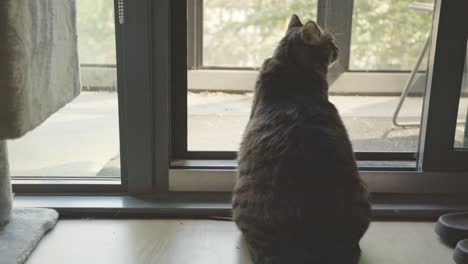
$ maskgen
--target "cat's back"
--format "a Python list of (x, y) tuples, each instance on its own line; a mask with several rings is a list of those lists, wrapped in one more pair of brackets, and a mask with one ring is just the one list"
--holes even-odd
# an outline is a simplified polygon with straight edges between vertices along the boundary
[(292, 162), (290, 163), (307, 162), (300, 167), (312, 165), (316, 163), (323, 165), (324, 159), (336, 162), (336, 159), (353, 158), (351, 147), (347, 133), (336, 108), (333, 104), (325, 100), (317, 101), (302, 97), (291, 97), (274, 104), (264, 105), (252, 116), (244, 134), (239, 153), (239, 161), (247, 163), (254, 161), (272, 162), (272, 166)]
[[(294, 98), (289, 101), (262, 107), (253, 115), (246, 129), (239, 153), (239, 173), (233, 197), (233, 215), (241, 229), (244, 224), (244, 218), (250, 219), (263, 218), (262, 214), (277, 220), (279, 225), (295, 226), (305, 221), (320, 222), (319, 218), (313, 217), (313, 212), (319, 211), (329, 215), (328, 222), (342, 219), (346, 206), (346, 201), (350, 199), (348, 190), (354, 189), (354, 185), (358, 183), (358, 175), (350, 143), (345, 129), (334, 105), (328, 102), (311, 103), (303, 98)], [(305, 231), (302, 225), (299, 233)]]

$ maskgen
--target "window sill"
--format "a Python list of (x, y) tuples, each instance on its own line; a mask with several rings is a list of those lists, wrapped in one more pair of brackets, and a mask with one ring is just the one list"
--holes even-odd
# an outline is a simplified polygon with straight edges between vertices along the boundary
[[(451, 194), (466, 195), (468, 188), (468, 172), (424, 172), (412, 170), (379, 170), (370, 168), (367, 170), (361, 170), (360, 174), (363, 180), (367, 185), (370, 192), (380, 194), (384, 193), (393, 194), (423, 194), (427, 195), (438, 194)], [(179, 161), (173, 163), (169, 173), (169, 191), (178, 192), (229, 192), (233, 189), (237, 172), (234, 164), (223, 166), (224, 160), (206, 164), (195, 161)]]
[[(14, 207), (41, 207), (52, 208), (58, 211), (62, 217), (95, 217), (116, 218), (157, 217), (174, 218), (205, 218), (230, 217), (231, 209), (230, 194), (226, 193), (208, 194), (203, 198), (191, 194), (177, 195), (177, 198), (166, 197), (162, 198), (152, 197), (110, 196), (15, 196), (14, 201)], [(468, 200), (464, 199), (440, 201), (435, 202), (425, 201), (409, 203), (400, 200), (387, 197), (381, 201), (372, 203), (374, 219), (393, 219), (397, 220), (412, 219), (435, 219), (442, 214), (468, 210)]]
[(105, 178), (101, 177), (21, 177), (15, 177), (12, 179), (13, 189), (14, 193), (23, 195), (36, 194), (40, 195), (59, 194), (73, 195), (76, 194), (98, 194), (96, 193), (119, 194), (124, 193), (126, 189), (120, 178), (112, 177)]

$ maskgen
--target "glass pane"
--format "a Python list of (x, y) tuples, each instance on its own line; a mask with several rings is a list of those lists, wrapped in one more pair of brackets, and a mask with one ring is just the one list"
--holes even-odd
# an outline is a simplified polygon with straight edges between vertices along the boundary
[(54, 114), (41, 125), (21, 138), (8, 142), (11, 172), (13, 176), (19, 177), (26, 176), (64, 176), (68, 177), (77, 176), (120, 176), (119, 145), (118, 103), (116, 87), (116, 63), (114, 9), (113, 0), (79, 0), (77, 4), (77, 21), (82, 90), (79, 96), (73, 101)]
[[(355, 152), (417, 152), (423, 98), (426, 85), (427, 51), (425, 44), (428, 39), (432, 20), (432, 4), (425, 4), (410, 8), (411, 1), (371, 1), (355, 0), (355, 10), (351, 10), (353, 18), (353, 25), (350, 32), (330, 32), (336, 35), (351, 35), (353, 39), (351, 46), (351, 62), (367, 71), (349, 71), (330, 81), (330, 101), (336, 105), (349, 132)], [(210, 19), (204, 18), (203, 45), (204, 66), (229, 66), (234, 67), (229, 69), (196, 69), (188, 71), (188, 151), (236, 151), (247, 122), (253, 97), (253, 90), (258, 71), (250, 70), (241, 70), (233, 66), (249, 66), (258, 68), (264, 59), (269, 57), (284, 33), (284, 26), (292, 12), (286, 7), (292, 3), (317, 5), (316, 1), (268, 1), (257, 0), (249, 1), (249, 5), (256, 6), (256, 12), (251, 11), (253, 16), (260, 16), (266, 9), (269, 17), (244, 24), (240, 22), (232, 24), (232, 20), (215, 20), (222, 15), (215, 15), (204, 8), (204, 15), (216, 17), (209, 23)], [(281, 26), (270, 40), (263, 42), (255, 37), (240, 37), (232, 38), (231, 28), (236, 28), (238, 32), (244, 32), (258, 21), (262, 21), (260, 25), (268, 25), (270, 18), (282, 17)], [(237, 6), (239, 1), (221, 0), (204, 2), (226, 7)], [(371, 38), (359, 25), (354, 25), (358, 19), (360, 24), (378, 28), (370, 30), (372, 32), (383, 31)], [(319, 17), (333, 14), (334, 10), (316, 9)], [(381, 30), (389, 24), (392, 19), (391, 27), (400, 28), (402, 32)], [(380, 72), (367, 70), (382, 69), (379, 65), (391, 66), (392, 71)], [(205, 28), (227, 28), (226, 31), (218, 30), (215, 35)], [(391, 122), (401, 101), (401, 110), (396, 115), (396, 123)], [(359, 55), (354, 51), (356, 47), (364, 52), (372, 52)], [(413, 51), (408, 52), (401, 47), (410, 45)], [(414, 69), (414, 76), (408, 71), (396, 71), (403, 69)], [(231, 39), (235, 39), (235, 45), (229, 47)], [(305, 14), (300, 19), (306, 20), (311, 18)], [(226, 54), (237, 54), (234, 60)], [(205, 64), (212, 53), (211, 64)], [(415, 36), (419, 36), (417, 40), (406, 40)], [(347, 52), (345, 48), (341, 53), (344, 57)], [(407, 96), (399, 97), (406, 90)], [(277, 9), (273, 3), (281, 3)], [(414, 79), (407, 85), (411, 75)], [(328, 28), (343, 28), (333, 25)], [(205, 47), (213, 44), (213, 48)], [(257, 49), (263, 52), (253, 52)]]
[[(468, 148), (468, 131), (467, 127), (468, 123), (468, 114), (467, 116), (468, 110), (468, 53), (465, 58), (465, 63), (462, 82), (461, 93), (458, 110), (457, 126), (456, 126), (454, 146), (456, 148)], [(467, 50), (468, 52), (468, 45)]]
[(259, 67), (263, 60), (271, 55), (276, 44), (282, 36), (287, 25), (287, 19), (294, 13), (302, 17), (306, 17), (310, 19), (315, 19), (317, 11), (317, 0), (266, 0), (244, 1), (220, 0), (203, 0), (203, 66), (234, 67)]
[(383, 70), (390, 71), (408, 70), (412, 69), (417, 60), (420, 48), (429, 35), (432, 18), (431, 14), (434, 0), (420, 0), (415, 3), (410, 0), (354, 0), (354, 6), (350, 55), (350, 63), (349, 68), (352, 70), (379, 71)]

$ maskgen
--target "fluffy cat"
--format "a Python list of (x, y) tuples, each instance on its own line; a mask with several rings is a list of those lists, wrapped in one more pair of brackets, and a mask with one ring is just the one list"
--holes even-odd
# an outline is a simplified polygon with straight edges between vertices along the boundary
[(233, 218), (245, 238), (254, 264), (357, 264), (360, 256), (359, 241), (369, 226), (371, 214), (367, 191), (360, 178), (349, 137), (335, 106), (328, 99), (327, 69), (329, 65), (337, 59), (338, 50), (331, 35), (325, 32), (313, 21), (302, 24), (297, 15), (292, 15), (286, 34), (271, 57), (264, 62), (256, 83), (254, 100), (249, 121), (245, 131), (238, 155), (238, 177), (233, 193)]

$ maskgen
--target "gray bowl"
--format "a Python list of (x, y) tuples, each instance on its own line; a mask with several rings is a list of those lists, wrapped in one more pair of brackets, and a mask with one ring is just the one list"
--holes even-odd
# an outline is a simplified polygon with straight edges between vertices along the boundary
[(440, 237), (444, 242), (451, 246), (455, 246), (460, 240), (468, 239), (468, 212), (463, 212), (461, 213), (455, 213), (443, 215), (439, 218), (435, 228), (435, 231)]
[(466, 239), (459, 242), (458, 243), (454, 252), (453, 258), (457, 264), (468, 264), (468, 239)]

